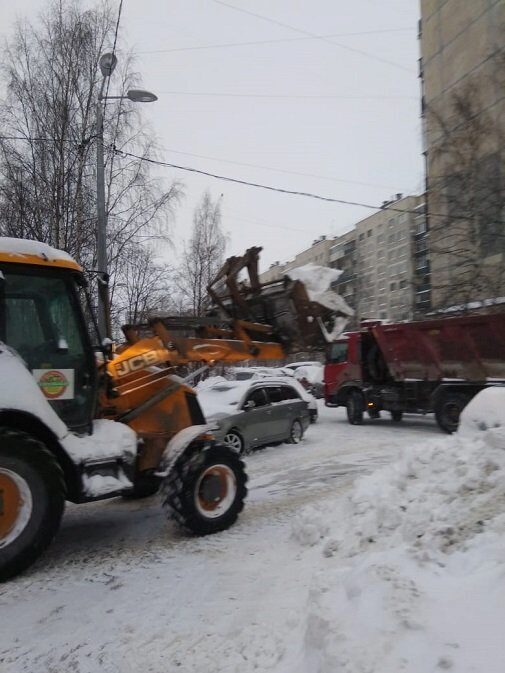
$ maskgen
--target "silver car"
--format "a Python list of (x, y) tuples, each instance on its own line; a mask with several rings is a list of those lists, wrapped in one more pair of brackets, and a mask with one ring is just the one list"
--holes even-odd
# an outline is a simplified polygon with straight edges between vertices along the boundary
[(240, 453), (245, 453), (254, 448), (276, 442), (297, 443), (301, 441), (310, 421), (308, 406), (295, 387), (286, 381), (253, 380), (255, 381), (221, 381), (199, 392), (199, 401), (208, 422), (214, 424), (213, 433), (218, 441), (222, 441)]

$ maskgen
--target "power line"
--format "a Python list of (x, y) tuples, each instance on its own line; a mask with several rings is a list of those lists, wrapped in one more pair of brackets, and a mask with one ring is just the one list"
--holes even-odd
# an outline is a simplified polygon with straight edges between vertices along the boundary
[[(420, 210), (400, 208), (392, 205), (386, 204), (379, 206), (362, 202), (347, 200), (339, 198), (325, 196), (309, 192), (288, 189), (262, 184), (222, 175), (216, 174), (191, 167), (183, 166), (150, 158), (119, 150), (115, 147), (112, 147), (113, 152), (124, 157), (129, 157), (155, 165), (157, 165), (202, 175), (227, 182), (256, 188), (278, 193), (297, 196), (343, 205), (353, 206), (365, 208), (377, 211), (390, 211), (405, 214), (421, 215)], [(444, 213), (435, 213), (429, 212), (430, 218), (436, 217), (451, 220), (459, 221), (467, 219), (466, 215), (452, 215)], [(497, 224), (505, 224), (505, 221), (499, 220), (493, 220)]]
[(201, 50), (265, 45), (270, 44), (309, 41), (326, 38), (345, 37), (359, 36), (377, 34), (408, 32), (412, 32), (416, 29), (412, 27), (406, 27), (404, 28), (380, 29), (376, 30), (341, 33), (333, 33), (320, 35), (286, 38), (227, 43), (204, 45), (196, 45), (192, 46), (166, 49), (135, 51), (137, 55), (166, 53)]
[(334, 94), (324, 95), (284, 94), (258, 94), (227, 92), (201, 92), (179, 91), (159, 91), (158, 94), (203, 97), (221, 97), (244, 98), (271, 99), (286, 99), (319, 100), (324, 99), (347, 100), (406, 100), (417, 101), (418, 97), (411, 96), (379, 95), (344, 95)]
[(410, 73), (414, 72), (413, 70), (395, 62), (356, 48), (334, 41), (302, 29), (290, 25), (263, 15), (261, 15), (246, 9), (237, 7), (223, 0), (211, 0), (215, 3), (260, 19), (279, 26), (310, 37), (318, 39), (329, 44), (354, 53), (357, 53), (368, 58), (390, 65)]
[(330, 181), (374, 188), (388, 190), (393, 190), (396, 188), (389, 186), (351, 180), (342, 179), (334, 177), (326, 176), (271, 167), (250, 163), (241, 162), (214, 157), (207, 155), (203, 155), (179, 151), (169, 148), (164, 147), (163, 150), (167, 152), (195, 158), (205, 159), (233, 165), (251, 168), (256, 168), (269, 171), (303, 177), (308, 177)]

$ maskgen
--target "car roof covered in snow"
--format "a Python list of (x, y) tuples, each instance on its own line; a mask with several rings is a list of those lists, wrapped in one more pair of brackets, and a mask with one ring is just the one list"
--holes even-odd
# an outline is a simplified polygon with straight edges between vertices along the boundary
[(45, 266), (71, 269), (82, 272), (82, 268), (72, 257), (65, 252), (38, 241), (5, 237), (0, 237), (0, 262), (16, 263), (21, 264)]

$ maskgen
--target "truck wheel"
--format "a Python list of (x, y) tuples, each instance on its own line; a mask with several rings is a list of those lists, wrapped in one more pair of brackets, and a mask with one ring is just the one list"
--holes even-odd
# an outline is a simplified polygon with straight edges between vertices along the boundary
[(52, 455), (43, 444), (26, 433), (12, 430), (0, 429), (0, 582), (8, 579), (28, 568), (42, 553), (50, 543), (58, 530), (64, 509), (66, 489), (62, 470)]
[(349, 393), (346, 406), (347, 408), (347, 417), (350, 424), (355, 425), (361, 425), (363, 421), (364, 409), (364, 401), (363, 396), (358, 390), (354, 390)]
[(435, 408), (435, 414), (436, 420), (440, 428), (446, 432), (451, 434), (457, 430), (459, 424), (460, 414), (468, 402), (468, 400), (464, 395), (456, 393), (449, 393), (441, 397)]
[(403, 416), (403, 412), (400, 410), (394, 410), (390, 412), (392, 422), (394, 423), (398, 423), (402, 421)]
[(163, 504), (168, 516), (174, 519), (182, 526), (199, 535), (212, 534), (229, 528), (236, 520), (243, 507), (247, 491), (246, 484), (247, 478), (244, 464), (236, 452), (224, 445), (212, 444), (205, 448), (200, 445), (192, 445), (184, 452), (162, 484)]

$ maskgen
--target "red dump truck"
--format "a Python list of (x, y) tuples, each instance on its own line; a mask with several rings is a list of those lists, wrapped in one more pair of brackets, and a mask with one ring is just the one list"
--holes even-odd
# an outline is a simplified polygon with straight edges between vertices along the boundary
[(329, 346), (324, 376), (325, 404), (330, 407), (345, 406), (350, 424), (361, 424), (366, 411), (372, 419), (379, 417), (381, 411), (389, 411), (394, 422), (401, 421), (403, 413), (434, 413), (439, 426), (450, 434), (457, 429), (461, 411), (474, 395), (484, 388), (493, 385), (505, 385), (505, 314), (488, 314), (435, 319), (408, 323), (386, 324), (371, 321), (363, 324), (359, 331), (347, 333)]

